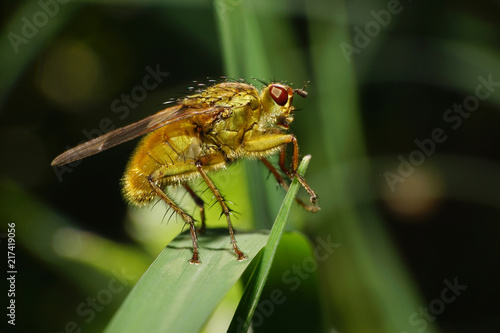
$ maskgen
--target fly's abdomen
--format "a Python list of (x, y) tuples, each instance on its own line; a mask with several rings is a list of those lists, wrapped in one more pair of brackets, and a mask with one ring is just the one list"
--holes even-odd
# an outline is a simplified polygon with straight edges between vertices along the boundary
[(148, 204), (156, 197), (156, 193), (149, 181), (149, 175), (161, 166), (161, 164), (149, 155), (149, 149), (151, 138), (157, 135), (156, 131), (144, 137), (140, 142), (131, 157), (126, 168), (126, 170), (122, 179), (122, 191), (125, 198), (129, 203), (138, 206), (144, 206)]
[(177, 185), (184, 181), (198, 176), (195, 161), (201, 157), (202, 153), (201, 143), (197, 136), (184, 130), (180, 131), (179, 128), (170, 128), (173, 126), (167, 126), (151, 133), (142, 139), (132, 156), (129, 162), (122, 180), (123, 192), (125, 198), (129, 203), (139, 206), (144, 206), (148, 204), (157, 197), (156, 192), (149, 181), (153, 181), (158, 187), (162, 188), (168, 185)]

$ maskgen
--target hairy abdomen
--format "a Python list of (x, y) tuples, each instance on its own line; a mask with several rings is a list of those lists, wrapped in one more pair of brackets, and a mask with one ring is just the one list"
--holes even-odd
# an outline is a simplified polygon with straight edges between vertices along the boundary
[(142, 139), (132, 155), (122, 179), (123, 193), (126, 200), (133, 205), (142, 206), (149, 204), (157, 195), (150, 182), (150, 178), (158, 187), (163, 188), (170, 185), (177, 185), (199, 176), (195, 163), (198, 160), (202, 161), (208, 171), (223, 167), (224, 159), (220, 151), (208, 149), (207, 145), (203, 145), (197, 132), (192, 127), (185, 125), (173, 124), (152, 132)]

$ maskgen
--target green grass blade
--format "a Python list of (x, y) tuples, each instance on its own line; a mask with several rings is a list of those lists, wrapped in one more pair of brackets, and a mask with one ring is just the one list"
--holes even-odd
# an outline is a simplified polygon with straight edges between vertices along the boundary
[[(334, 235), (344, 245), (342, 251), (337, 251), (323, 263), (327, 293), (323, 293), (328, 298), (331, 324), (336, 330), (348, 332), (393, 332), (410, 331), (409, 315), (423, 303), (391, 239), (387, 226), (377, 209), (371, 205), (362, 205), (355, 200), (359, 194), (372, 192), (370, 176), (374, 175), (370, 169), (360, 112), (357, 76), (354, 61), (349, 62), (339, 45), (352, 43), (345, 0), (329, 1), (313, 5), (308, 4), (306, 11), (309, 24), (313, 80), (318, 88), (315, 97), (317, 108), (322, 120), (317, 124), (324, 127), (318, 130), (323, 136), (321, 147), (330, 167), (327, 178), (332, 186), (320, 187), (317, 191), (330, 200), (321, 215), (324, 220), (319, 224), (321, 229), (315, 232)], [(322, 20), (317, 19), (321, 13), (336, 13)], [(425, 332), (435, 332), (433, 323), (429, 322)], [(329, 223), (333, 214), (336, 223)], [(349, 167), (356, 164), (357, 168)]]
[(184, 233), (180, 235), (165, 248), (137, 283), (111, 321), (105, 332), (199, 332), (217, 305), (228, 291), (238, 280), (251, 261), (265, 245), (268, 235), (264, 233), (240, 233), (236, 236), (240, 247), (250, 260), (237, 261), (229, 241), (227, 229), (209, 229), (206, 234), (199, 238), (201, 265), (192, 265), (188, 263), (192, 253), (192, 243), (189, 233)]
[[(239, 304), (230, 326), (227, 332), (246, 332), (250, 326), (252, 318), (256, 308), (270, 270), (280, 240), (283, 234), (293, 201), (297, 194), (300, 185), (296, 177), (292, 183), (282, 204), (275, 221), (261, 259), (245, 290), (244, 294)], [(310, 155), (306, 155), (303, 159), (298, 169), (299, 175), (304, 175), (310, 160)]]

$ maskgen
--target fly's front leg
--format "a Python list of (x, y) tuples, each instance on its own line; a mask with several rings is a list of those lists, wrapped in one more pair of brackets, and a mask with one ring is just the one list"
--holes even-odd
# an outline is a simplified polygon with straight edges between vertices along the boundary
[(310, 196), (310, 201), (313, 205), (317, 205), (317, 196), (310, 186), (307, 183), (303, 177), (297, 173), (298, 166), (299, 162), (299, 152), (297, 139), (293, 135), (289, 135), (291, 136), (290, 141), (293, 145), (292, 168), (290, 171), (285, 165), (286, 159), (286, 144), (281, 149), (279, 163), (281, 170), (291, 178), (297, 177), (297, 178), (300, 183), (308, 193)]
[(229, 231), (232, 245), (237, 256), (239, 260), (244, 260), (248, 258), (239, 250), (237, 245), (232, 224), (230, 218), (230, 210), (221, 194), (215, 185), (203, 169), (202, 161), (197, 161), (195, 165), (198, 171), (214, 195), (221, 206), (223, 214), (226, 216)]
[[(281, 175), (271, 163), (265, 158), (261, 158), (261, 160), (274, 176), (278, 184), (283, 187), (287, 192), (289, 188), (288, 186)], [(296, 197), (295, 200), (298, 204), (308, 211), (312, 212), (316, 212), (320, 210), (319, 206), (313, 205), (309, 205), (303, 202), (300, 198)]]
[(189, 262), (192, 264), (200, 264), (198, 247), (197, 240), (197, 236), (194, 221), (194, 219), (177, 205), (156, 183), (158, 181), (151, 176), (148, 176), (148, 180), (150, 184), (158, 196), (172, 208), (175, 212), (181, 216), (185, 223), (189, 224), (190, 230), (193, 246), (193, 256)]
[[(250, 139), (245, 140), (243, 144), (244, 148), (248, 152), (258, 154), (265, 154), (280, 149), (280, 153), (279, 164), (282, 171), (292, 179), (296, 177), (300, 183), (308, 193), (310, 196), (310, 200), (313, 205), (316, 205), (317, 201), (317, 196), (302, 176), (300, 176), (297, 172), (299, 161), (299, 152), (297, 140), (292, 134), (263, 134), (261, 135), (257, 135)], [(293, 153), (291, 169), (290, 171), (285, 165), (286, 159), (286, 144), (291, 143), (293, 144)], [(281, 184), (285, 183), (277, 178), (278, 182)], [(277, 172), (274, 172), (270, 169), (276, 177)]]

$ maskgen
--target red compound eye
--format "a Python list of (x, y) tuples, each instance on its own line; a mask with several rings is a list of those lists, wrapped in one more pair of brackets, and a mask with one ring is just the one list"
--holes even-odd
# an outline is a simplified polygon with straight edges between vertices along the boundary
[(270, 90), (269, 89), (270, 94), (273, 99), (278, 105), (283, 106), (287, 103), (288, 99), (288, 94), (287, 90), (283, 87), (276, 85), (271, 85)]

